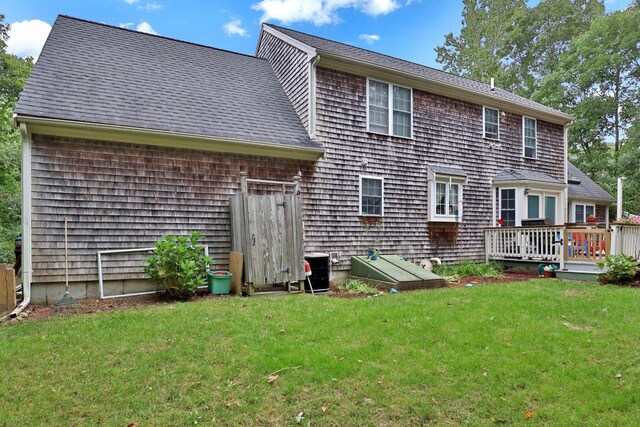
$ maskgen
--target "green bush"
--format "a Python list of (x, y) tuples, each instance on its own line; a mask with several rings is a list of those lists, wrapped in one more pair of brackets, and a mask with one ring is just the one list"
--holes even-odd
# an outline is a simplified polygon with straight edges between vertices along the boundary
[(195, 294), (199, 286), (206, 285), (207, 281), (207, 270), (213, 260), (204, 254), (204, 248), (198, 244), (201, 235), (195, 231), (189, 236), (165, 236), (163, 241), (157, 242), (152, 256), (145, 260), (147, 264), (144, 269), (145, 274), (157, 283), (164, 291), (167, 297), (174, 299), (187, 299)]
[(377, 294), (378, 292), (377, 288), (369, 284), (356, 279), (351, 279), (346, 282), (338, 285), (341, 290), (345, 290), (349, 293), (360, 294)]
[(496, 278), (501, 276), (502, 272), (502, 267), (498, 264), (494, 262), (484, 263), (473, 263), (468, 261), (464, 261), (460, 264), (454, 265), (444, 265), (434, 267), (434, 273), (444, 277), (469, 277), (473, 276), (487, 278)]
[(638, 271), (637, 261), (631, 256), (623, 254), (618, 254), (616, 255), (610, 255), (606, 256), (605, 261), (597, 263), (597, 266), (604, 271), (599, 277), (599, 281), (603, 283), (624, 284), (630, 282)]

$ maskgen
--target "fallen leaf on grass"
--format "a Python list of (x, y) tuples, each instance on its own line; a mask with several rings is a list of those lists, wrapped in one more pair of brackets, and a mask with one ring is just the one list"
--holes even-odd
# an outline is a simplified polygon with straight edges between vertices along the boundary
[(330, 405), (327, 403), (325, 403), (322, 407), (322, 409), (321, 407), (323, 413), (326, 413), (329, 408)]
[(279, 377), (279, 375), (275, 375), (273, 374), (268, 376), (268, 383), (272, 383), (276, 381)]
[(301, 411), (295, 418), (296, 422), (296, 423), (300, 423), (304, 418), (304, 412)]
[(136, 423), (131, 423), (126, 426), (128, 427), (138, 427), (138, 424)]
[(534, 416), (534, 412), (530, 411), (526, 411), (524, 416), (527, 420), (532, 418)]
[(618, 373), (615, 375), (616, 380), (617, 379), (621, 379), (622, 378), (622, 374)]

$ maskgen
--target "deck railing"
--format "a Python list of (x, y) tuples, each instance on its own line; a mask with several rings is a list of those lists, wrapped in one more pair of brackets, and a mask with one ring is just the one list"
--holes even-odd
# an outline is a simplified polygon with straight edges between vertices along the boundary
[(612, 230), (612, 253), (617, 254), (621, 253), (632, 256), (637, 260), (640, 260), (640, 225), (618, 224), (614, 224), (611, 226)]
[(595, 263), (604, 261), (605, 257), (611, 253), (611, 232), (606, 229), (574, 229), (568, 228), (563, 231), (564, 251), (564, 261), (575, 261), (580, 262)]
[(554, 262), (560, 262), (563, 253), (562, 250), (563, 226), (540, 226), (538, 227), (505, 227), (485, 229), (485, 244), (486, 260), (495, 259), (515, 258), (537, 260), (544, 260)]

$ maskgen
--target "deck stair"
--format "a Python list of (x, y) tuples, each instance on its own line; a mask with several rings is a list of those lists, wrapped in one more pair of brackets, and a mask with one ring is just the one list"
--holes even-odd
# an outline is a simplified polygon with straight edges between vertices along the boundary
[(580, 262), (564, 262), (564, 269), (556, 271), (556, 277), (561, 279), (572, 280), (596, 282), (598, 281), (598, 277), (602, 270), (592, 263)]
[(447, 286), (445, 279), (410, 262), (397, 255), (380, 255), (376, 260), (372, 260), (365, 256), (355, 256), (351, 258), (351, 277), (362, 280), (376, 286), (387, 289), (393, 288), (400, 290), (426, 289)]

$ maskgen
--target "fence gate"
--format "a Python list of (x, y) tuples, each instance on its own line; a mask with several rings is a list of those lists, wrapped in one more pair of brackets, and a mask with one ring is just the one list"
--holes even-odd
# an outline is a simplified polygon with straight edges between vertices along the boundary
[[(250, 293), (271, 289), (278, 285), (286, 285), (289, 292), (293, 283), (302, 287), (305, 279), (304, 264), (301, 200), (299, 184), (300, 176), (295, 176), (292, 182), (250, 179), (244, 171), (241, 175), (241, 192), (232, 196), (230, 202), (233, 251), (244, 253), (244, 261), (245, 280), (250, 286)], [(261, 194), (249, 194), (249, 183), (262, 186)], [(278, 191), (272, 192), (277, 185)]]

